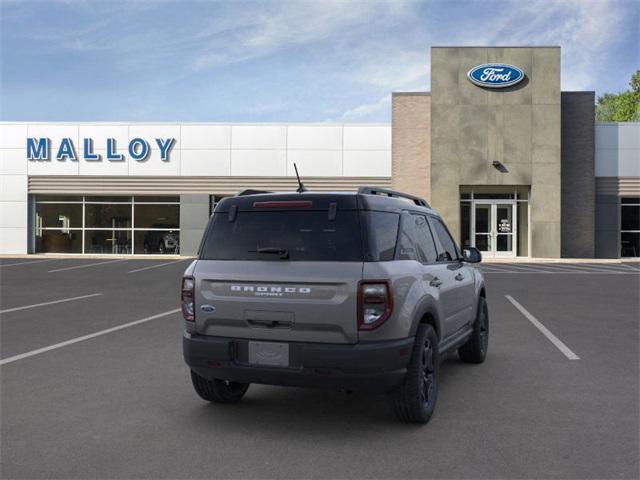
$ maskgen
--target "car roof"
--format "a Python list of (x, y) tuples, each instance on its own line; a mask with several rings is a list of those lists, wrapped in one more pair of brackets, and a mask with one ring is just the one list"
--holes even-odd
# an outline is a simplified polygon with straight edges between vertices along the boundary
[(382, 194), (347, 192), (318, 192), (306, 191), (301, 193), (295, 192), (261, 192), (249, 191), (236, 196), (223, 198), (218, 204), (215, 213), (229, 212), (232, 208), (241, 211), (253, 211), (257, 202), (265, 206), (265, 202), (293, 202), (297, 201), (310, 202), (312, 206), (297, 206), (293, 205), (287, 210), (329, 210), (330, 204), (335, 203), (338, 210), (369, 210), (399, 212), (406, 210), (432, 214), (438, 216), (437, 212), (430, 207), (416, 204), (411, 198), (393, 197)]

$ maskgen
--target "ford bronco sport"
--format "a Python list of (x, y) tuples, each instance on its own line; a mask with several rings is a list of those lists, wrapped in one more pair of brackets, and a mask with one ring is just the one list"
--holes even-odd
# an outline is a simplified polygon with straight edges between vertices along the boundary
[(220, 201), (205, 230), (198, 257), (186, 270), (182, 283), (181, 302), (186, 329), (183, 338), (184, 355), (196, 392), (207, 401), (222, 403), (238, 402), (252, 383), (276, 385), (329, 387), (342, 390), (387, 393), (398, 419), (425, 424), (434, 412), (438, 390), (438, 365), (443, 356), (456, 349), (463, 362), (482, 363), (487, 353), (489, 326), (483, 274), (471, 264), (481, 262), (480, 252), (473, 248), (459, 250), (439, 215), (422, 199), (389, 190), (363, 186), (357, 193), (277, 193), (246, 191)]

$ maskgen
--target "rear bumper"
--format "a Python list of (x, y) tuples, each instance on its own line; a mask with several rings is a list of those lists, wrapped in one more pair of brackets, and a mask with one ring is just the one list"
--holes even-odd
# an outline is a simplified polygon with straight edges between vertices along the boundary
[(230, 380), (238, 382), (294, 386), (319, 387), (381, 393), (392, 390), (401, 383), (405, 375), (413, 344), (413, 338), (384, 342), (367, 343), (351, 345), (291, 342), (289, 349), (290, 368), (259, 366), (248, 364), (248, 340), (222, 337), (202, 336), (185, 332), (183, 339), (184, 359), (191, 369), (205, 378)]

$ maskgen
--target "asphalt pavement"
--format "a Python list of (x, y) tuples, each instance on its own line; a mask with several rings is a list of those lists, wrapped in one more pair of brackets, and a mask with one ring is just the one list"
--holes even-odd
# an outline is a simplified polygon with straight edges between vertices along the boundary
[[(491, 321), (489, 356), (483, 365), (464, 365), (453, 354), (441, 367), (439, 396), (435, 416), (426, 427), (397, 423), (383, 397), (308, 389), (252, 385), (240, 405), (209, 405), (194, 394), (181, 350), (182, 319), (177, 311), (180, 279), (190, 260), (0, 259), (0, 474), (2, 478), (523, 478), (638, 478), (640, 265), (636, 264), (484, 264)], [(553, 338), (577, 357), (572, 360)]]

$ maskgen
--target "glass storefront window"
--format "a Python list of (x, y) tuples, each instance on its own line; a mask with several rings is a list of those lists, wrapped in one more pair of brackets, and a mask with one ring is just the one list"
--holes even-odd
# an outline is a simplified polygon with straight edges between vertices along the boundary
[(134, 203), (179, 203), (180, 199), (179, 196), (154, 196), (151, 195), (147, 196), (134, 196)]
[(640, 204), (638, 205), (622, 205), (621, 212), (621, 231), (640, 231)]
[(131, 204), (93, 204), (87, 203), (85, 206), (85, 228), (131, 228)]
[(621, 257), (640, 257), (640, 232), (621, 232)]
[(137, 254), (180, 254), (180, 234), (178, 230), (162, 231), (147, 230), (145, 231), (135, 231), (134, 238), (134, 252)]
[(86, 196), (84, 201), (88, 203), (93, 202), (116, 203), (131, 203), (133, 197), (129, 196)]
[(640, 257), (640, 197), (624, 197), (620, 199), (621, 205), (621, 217), (620, 253), (621, 257)]
[(36, 231), (35, 242), (35, 253), (82, 253), (82, 230), (69, 230), (65, 231), (59, 230), (41, 230)]
[(85, 230), (85, 253), (104, 254), (132, 254), (131, 235), (131, 230)]
[(68, 196), (40, 195), (35, 198), (35, 213), (33, 229), (36, 252), (106, 254), (180, 254), (180, 211), (179, 196)]
[(82, 204), (72, 203), (40, 203), (36, 205), (36, 224), (38, 228), (58, 228), (64, 231), (67, 231), (72, 228), (82, 228)]
[(136, 203), (134, 207), (135, 228), (164, 229), (179, 229), (179, 214), (180, 206), (177, 204), (140, 204)]
[(460, 208), (461, 222), (461, 228), (460, 245), (462, 248), (471, 247), (471, 206), (472, 206), (470, 202), (461, 202)]

